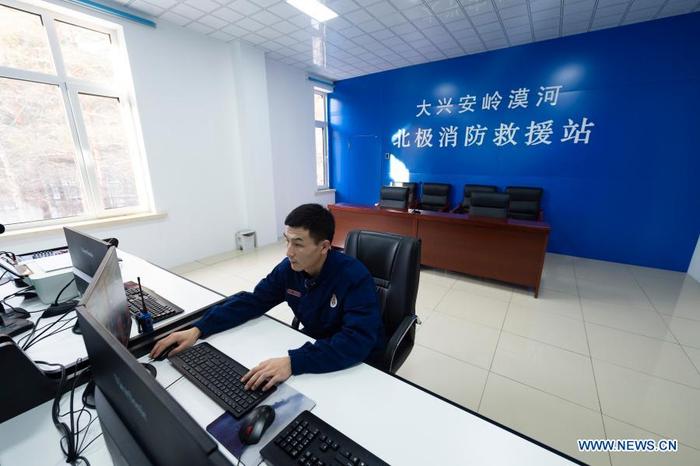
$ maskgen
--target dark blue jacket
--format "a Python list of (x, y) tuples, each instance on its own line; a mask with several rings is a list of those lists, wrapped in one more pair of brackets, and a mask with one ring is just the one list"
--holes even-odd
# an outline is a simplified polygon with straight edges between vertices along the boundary
[(386, 342), (374, 281), (366, 267), (359, 261), (342, 253), (330, 250), (319, 276), (314, 279), (304, 272), (295, 272), (286, 258), (276, 266), (270, 274), (259, 282), (253, 293), (241, 292), (209, 310), (195, 325), (205, 336), (228, 329), (261, 315), (283, 301), (287, 302), (302, 325), (304, 332), (317, 340), (312, 344), (308, 342), (298, 349), (288, 350), (293, 374), (330, 372), (343, 369), (376, 356), (384, 349)]

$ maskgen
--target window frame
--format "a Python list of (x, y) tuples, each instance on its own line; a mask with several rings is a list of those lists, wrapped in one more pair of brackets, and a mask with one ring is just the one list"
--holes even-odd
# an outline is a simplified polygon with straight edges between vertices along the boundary
[[(59, 89), (63, 100), (64, 110), (75, 152), (75, 161), (78, 167), (81, 196), (83, 197), (84, 213), (76, 216), (26, 221), (6, 225), (7, 229), (15, 231), (39, 227), (106, 219), (142, 213), (154, 213), (154, 206), (151, 182), (140, 130), (140, 122), (135, 102), (132, 77), (127, 55), (122, 26), (82, 13), (51, 5), (44, 7), (30, 1), (0, 0), (0, 5), (39, 16), (46, 31), (49, 49), (56, 74), (51, 74), (0, 65), (0, 79), (11, 79), (55, 86)], [(94, 156), (88, 140), (87, 130), (80, 105), (80, 94), (118, 99), (128, 150), (133, 163), (136, 191), (140, 203), (136, 206), (106, 209), (101, 194)], [(106, 84), (68, 76), (55, 25), (55, 20), (108, 35), (114, 49), (114, 82)]]
[[(314, 111), (314, 164), (316, 171), (316, 180), (318, 179), (318, 168), (316, 162), (316, 152), (318, 148), (316, 146), (315, 130), (320, 127), (323, 131), (323, 177), (324, 181), (323, 185), (318, 185), (318, 182), (316, 181), (316, 186), (317, 191), (327, 190), (330, 189), (329, 163), (328, 124), (328, 97), (329, 91), (318, 87), (313, 87)], [(324, 121), (318, 120), (316, 119), (315, 110), (315, 101), (316, 95), (322, 96), (324, 103)]]

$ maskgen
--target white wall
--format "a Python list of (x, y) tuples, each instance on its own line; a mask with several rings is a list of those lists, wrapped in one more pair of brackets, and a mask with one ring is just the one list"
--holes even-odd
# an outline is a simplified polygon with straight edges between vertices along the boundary
[(240, 145), (242, 182), (245, 192), (244, 197), (248, 214), (248, 227), (256, 230), (258, 245), (268, 244), (277, 240), (275, 221), (274, 185), (272, 181), (273, 163), (271, 151), (271, 137), (268, 99), (267, 92), (267, 80), (264, 54), (260, 50), (236, 42), (232, 47), (232, 57), (235, 74), (235, 87), (237, 96), (238, 132), (238, 141)]
[[(122, 248), (163, 266), (171, 266), (234, 248), (235, 231), (249, 226), (244, 195), (241, 159), (236, 138), (238, 121), (234, 74), (230, 45), (162, 22), (154, 29), (104, 16), (103, 18), (123, 25), (157, 211), (167, 212), (167, 218), (112, 227), (85, 230), (98, 236), (115, 236), (120, 239)], [(0, 238), (1, 248), (22, 252), (65, 244), (62, 233), (54, 233), (22, 239)]]
[(269, 97), (270, 113), (270, 129), (272, 137), (272, 152), (274, 176), (276, 223), (277, 233), (283, 230), (285, 217), (294, 207), (306, 203), (318, 203), (326, 205), (335, 201), (334, 192), (317, 193), (315, 165), (313, 87), (305, 72), (268, 59), (267, 64), (267, 93)]
[(700, 282), (700, 237), (699, 235), (694, 253), (689, 266), (687, 273), (697, 281)]
[[(304, 72), (266, 59), (262, 51), (236, 42), (227, 44), (163, 22), (155, 29), (78, 8), (57, 0), (50, 0), (56, 5), (89, 14), (123, 26), (147, 160), (151, 177), (156, 211), (168, 213), (166, 218), (107, 227), (81, 227), (97, 237), (113, 236), (120, 239), (120, 247), (166, 268), (233, 249), (237, 229), (250, 228), (257, 230), (259, 246), (278, 240), (284, 220), (291, 209), (303, 203), (316, 202), (326, 205), (334, 201), (334, 193), (316, 193), (313, 129), (313, 92)], [(18, 239), (0, 238), (2, 249), (23, 252), (65, 245), (62, 233), (54, 232)]]

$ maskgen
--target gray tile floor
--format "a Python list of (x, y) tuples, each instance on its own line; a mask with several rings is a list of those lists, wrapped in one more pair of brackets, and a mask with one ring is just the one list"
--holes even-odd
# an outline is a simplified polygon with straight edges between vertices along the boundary
[[(687, 274), (552, 254), (547, 255), (539, 300), (526, 290), (437, 270), (423, 269), (421, 275), (416, 309), (423, 323), (417, 330), (417, 344), (398, 374), (451, 400), (594, 465), (700, 465), (700, 285)], [(173, 271), (227, 295), (242, 290), (251, 290), (284, 256), (284, 244), (274, 244), (246, 254), (231, 252), (175, 267)], [(678, 453), (579, 453), (576, 446), (577, 438), (673, 438), (679, 441)], [(286, 322), (291, 322), (292, 312), (284, 303), (268, 313)]]

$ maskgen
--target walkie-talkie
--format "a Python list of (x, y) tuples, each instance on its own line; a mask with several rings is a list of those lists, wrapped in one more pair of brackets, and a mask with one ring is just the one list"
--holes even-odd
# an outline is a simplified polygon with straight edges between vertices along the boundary
[(153, 332), (153, 320), (152, 315), (149, 311), (146, 305), (140, 280), (140, 277), (137, 278), (139, 293), (141, 299), (142, 307), (141, 311), (136, 317), (138, 325), (139, 332), (143, 334)]

